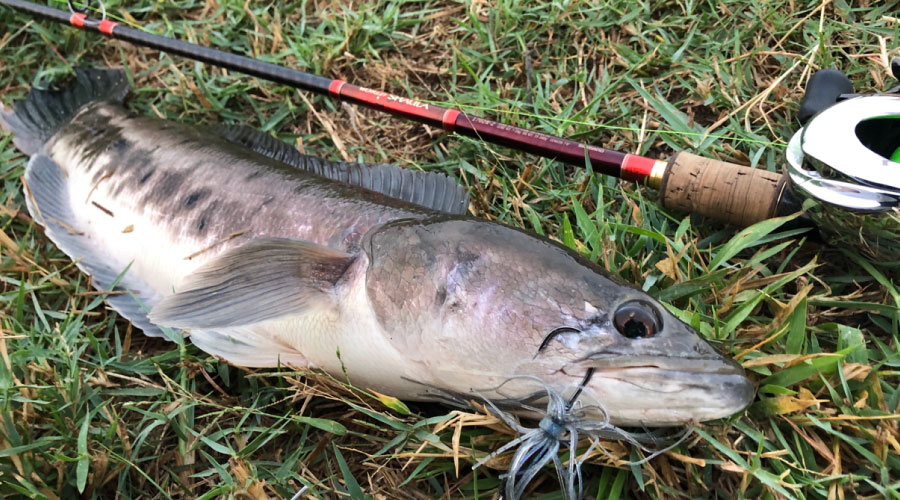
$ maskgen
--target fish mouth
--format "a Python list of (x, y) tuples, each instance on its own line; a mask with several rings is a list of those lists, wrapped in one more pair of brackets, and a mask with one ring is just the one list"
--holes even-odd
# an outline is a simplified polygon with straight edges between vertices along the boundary
[(621, 370), (643, 368), (650, 368), (708, 374), (737, 375), (744, 375), (744, 371), (740, 364), (731, 358), (719, 355), (713, 356), (706, 355), (690, 356), (650, 355), (639, 355), (605, 351), (591, 354), (574, 363), (585, 368), (589, 367), (597, 371)]
[(716, 357), (624, 356), (606, 353), (597, 353), (563, 369), (563, 373), (574, 378), (584, 378), (588, 370), (593, 371), (584, 391), (584, 403), (597, 405), (605, 409), (611, 422), (621, 425), (669, 426), (701, 422), (727, 417), (744, 409), (755, 397), (755, 389), (739, 364), (730, 358)]

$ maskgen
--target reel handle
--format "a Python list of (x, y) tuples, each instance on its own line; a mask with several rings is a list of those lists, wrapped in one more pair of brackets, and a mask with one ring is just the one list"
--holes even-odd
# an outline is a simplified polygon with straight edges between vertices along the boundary
[(828, 68), (817, 71), (809, 80), (797, 116), (803, 126), (817, 113), (835, 104), (843, 95), (852, 94), (854, 90), (851, 82), (848, 77), (838, 70)]
[(669, 162), (660, 187), (660, 202), (664, 207), (680, 211), (699, 214), (742, 227), (773, 217), (784, 211), (781, 206), (787, 180), (782, 174), (703, 157), (680, 151)]

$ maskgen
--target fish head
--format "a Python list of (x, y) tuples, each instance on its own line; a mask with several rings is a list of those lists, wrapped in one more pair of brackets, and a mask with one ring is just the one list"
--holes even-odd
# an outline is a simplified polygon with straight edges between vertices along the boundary
[(546, 387), (567, 398), (577, 397), (579, 405), (616, 425), (663, 426), (723, 418), (742, 410), (754, 396), (753, 386), (735, 361), (717, 352), (704, 338), (647, 294), (611, 276), (575, 252), (548, 239), (496, 223), (476, 219), (436, 218), (398, 221), (385, 226), (369, 237), (366, 247), (369, 259), (366, 281), (368, 296), (386, 336), (414, 365), (408, 378), (466, 397), (481, 396), (510, 406), (539, 399)]

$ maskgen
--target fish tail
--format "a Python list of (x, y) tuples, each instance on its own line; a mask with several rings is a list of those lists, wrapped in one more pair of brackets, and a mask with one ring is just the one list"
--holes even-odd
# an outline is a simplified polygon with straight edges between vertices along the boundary
[(14, 135), (14, 143), (24, 153), (31, 156), (40, 151), (42, 146), (59, 128), (67, 123), (83, 106), (96, 101), (112, 101), (122, 103), (130, 88), (126, 74), (123, 69), (76, 69), (74, 80), (60, 87), (51, 86), (48, 90), (32, 89), (27, 98), (15, 103), (11, 111), (0, 108), (0, 124)]

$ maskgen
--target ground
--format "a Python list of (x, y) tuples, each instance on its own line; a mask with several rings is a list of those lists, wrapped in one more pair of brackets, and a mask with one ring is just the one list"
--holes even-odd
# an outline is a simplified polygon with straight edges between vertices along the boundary
[[(273, 133), (312, 154), (449, 172), (472, 193), (471, 213), (555, 237), (665, 302), (689, 323), (745, 365), (759, 392), (747, 411), (722, 421), (698, 425), (689, 440), (647, 463), (631, 466), (643, 453), (618, 443), (607, 443), (609, 455), (595, 454), (584, 467), (589, 498), (897, 498), (900, 494), (898, 291), (891, 281), (898, 267), (866, 261), (850, 249), (822, 245), (812, 234), (769, 223), (736, 237), (737, 229), (658, 207), (653, 190), (291, 89), (17, 14), (2, 6), (0, 40), (0, 100), (8, 106), (36, 83), (62, 77), (76, 65), (126, 66), (136, 85), (129, 104), (137, 112), (193, 123), (244, 123)], [(493, 119), (628, 152), (664, 158), (680, 149), (768, 170), (780, 170), (806, 80), (817, 69), (834, 66), (849, 74), (859, 92), (869, 92), (895, 85), (886, 67), (897, 51), (899, 23), (892, 2), (802, 1), (468, 1), (374, 2), (304, 1), (286, 3), (106, 1), (109, 16), (140, 27), (429, 102), (447, 103)], [(0, 281), (0, 496), (45, 498), (234, 498), (291, 498), (306, 485), (302, 498), (496, 498), (508, 453), (473, 471), (472, 464), (515, 436), (493, 418), (436, 405), (402, 405), (316, 374), (233, 368), (192, 347), (147, 338), (106, 308), (83, 276), (26, 215), (21, 179), (26, 160), (5, 134), (0, 137)], [(533, 484), (529, 498), (560, 498), (555, 473), (548, 467)]]

